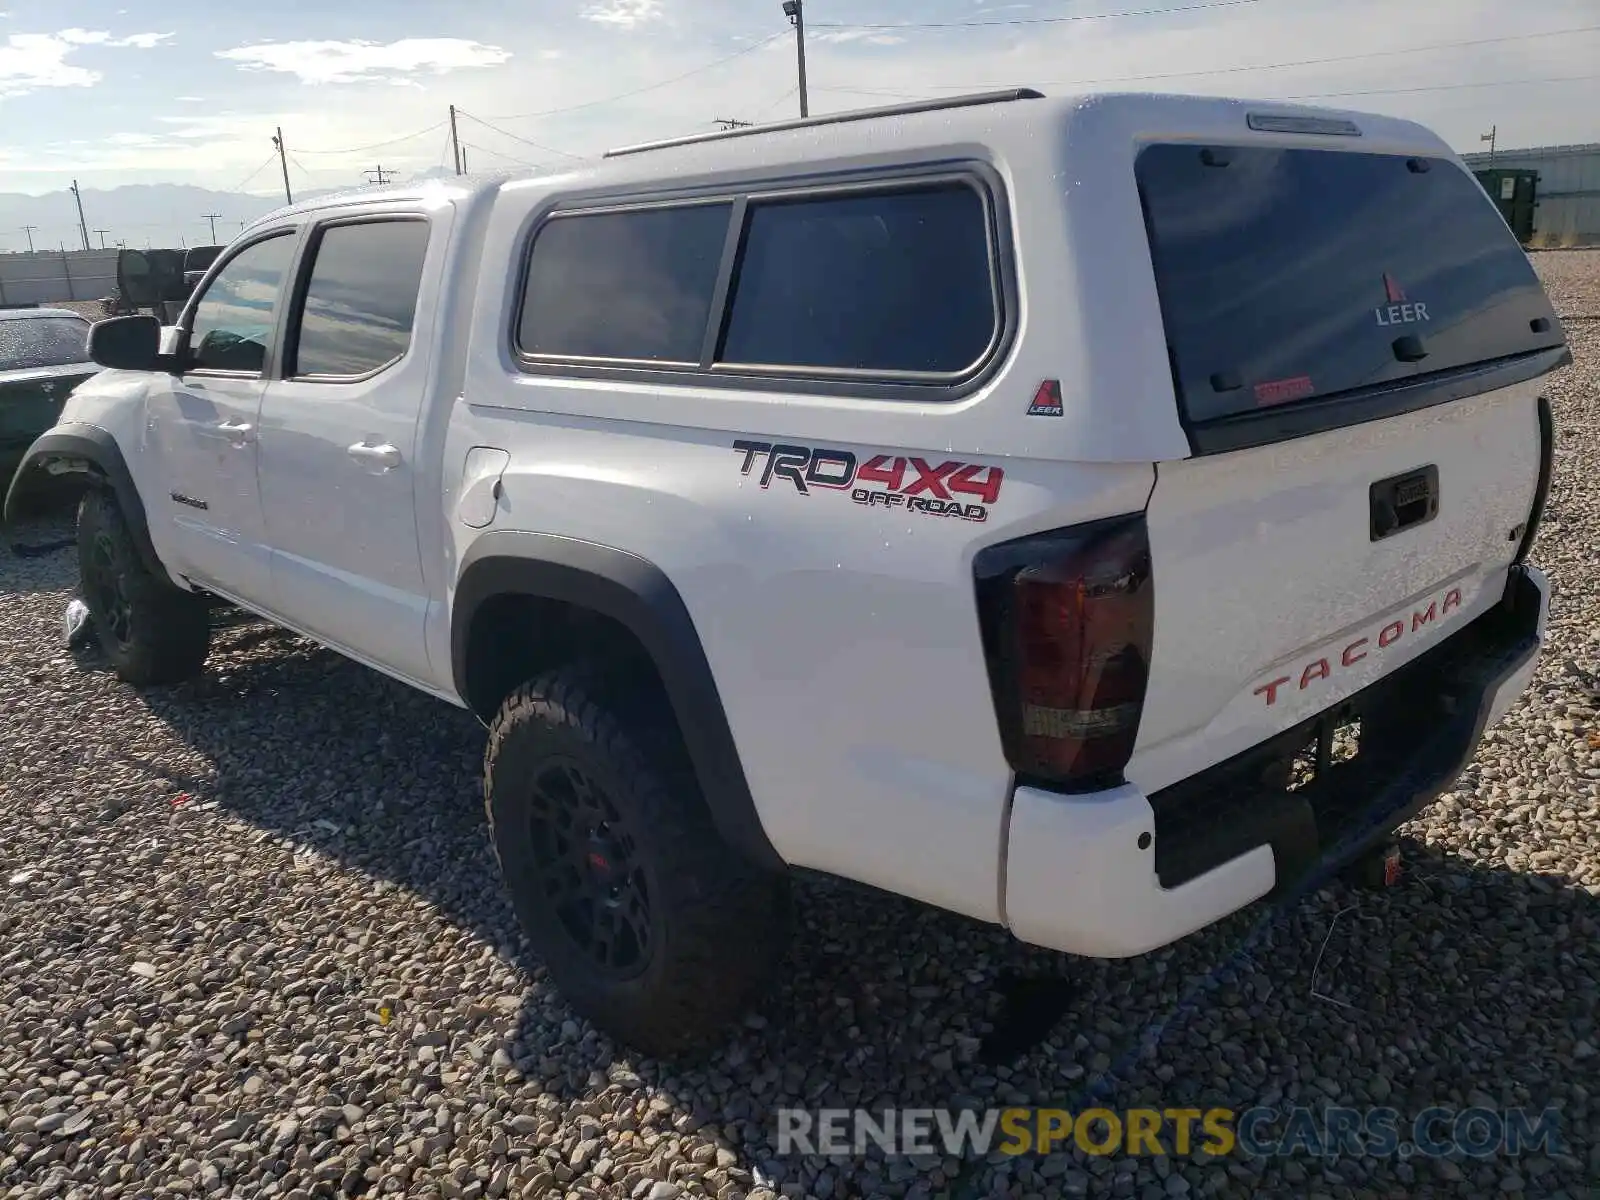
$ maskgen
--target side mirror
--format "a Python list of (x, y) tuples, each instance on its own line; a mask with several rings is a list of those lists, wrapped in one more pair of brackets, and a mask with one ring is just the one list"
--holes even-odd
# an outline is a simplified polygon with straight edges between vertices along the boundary
[(105, 368), (139, 371), (152, 371), (164, 368), (166, 364), (160, 352), (161, 325), (156, 318), (145, 314), (104, 319), (93, 324), (88, 335), (88, 352), (92, 361)]

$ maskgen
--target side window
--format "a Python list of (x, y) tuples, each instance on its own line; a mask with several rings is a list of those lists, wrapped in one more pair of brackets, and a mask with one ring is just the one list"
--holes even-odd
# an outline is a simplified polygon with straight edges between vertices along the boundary
[(699, 364), (732, 209), (727, 202), (607, 213), (559, 215), (547, 222), (535, 237), (528, 266), (518, 338), (522, 353), (563, 357)]
[(291, 341), (293, 357), (284, 374), (296, 376), (358, 376), (373, 372), (402, 358), (410, 343), (431, 226), (422, 219), (372, 221), (327, 227), (318, 238), (309, 280)]
[(991, 343), (1000, 318), (985, 206), (976, 189), (961, 183), (938, 183), (873, 193), (751, 202), (719, 363), (953, 376), (976, 365)]
[(193, 311), (190, 341), (193, 368), (260, 374), (273, 333), (273, 310), (295, 247), (295, 235), (287, 232), (249, 246), (230, 260), (214, 278)]

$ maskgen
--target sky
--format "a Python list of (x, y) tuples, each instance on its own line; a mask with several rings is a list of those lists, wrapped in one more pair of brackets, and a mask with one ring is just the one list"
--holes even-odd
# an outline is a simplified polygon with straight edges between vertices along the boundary
[[(561, 164), (621, 144), (712, 129), (719, 118), (767, 122), (798, 115), (794, 35), (778, 0), (354, 0), (316, 6), (297, 0), (248, 5), (178, 0), (135, 8), (120, 0), (0, 0), (0, 193), (58, 192), (75, 177), (86, 191), (129, 184), (184, 183), (223, 191), (282, 194), (271, 137), (282, 127), (295, 190), (358, 185), (379, 167), (403, 180), (449, 164), (448, 105), (460, 107), (459, 134), (473, 172)], [(805, 0), (812, 113), (1024, 83), (1045, 91), (1160, 90), (1314, 101), (1421, 120), (1466, 152), (1494, 125), (1501, 148), (1600, 140), (1600, 1), (1405, 0)]]

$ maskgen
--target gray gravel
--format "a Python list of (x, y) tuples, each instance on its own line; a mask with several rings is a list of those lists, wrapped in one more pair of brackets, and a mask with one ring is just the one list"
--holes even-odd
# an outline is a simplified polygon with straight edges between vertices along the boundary
[[(574, 1017), (522, 955), (484, 837), (477, 779), (482, 733), (463, 715), (291, 637), (245, 622), (223, 630), (203, 681), (139, 696), (59, 646), (60, 615), (75, 573), (71, 553), (0, 561), (0, 1193), (16, 1197), (412, 1195), (629, 1197), (946, 1195), (1584, 1196), (1600, 1178), (1600, 1029), (1600, 550), (1600, 321), (1571, 323), (1578, 362), (1551, 385), (1562, 434), (1548, 525), (1536, 555), (1558, 584), (1551, 646), (1530, 695), (1490, 737), (1456, 790), (1406, 830), (1407, 876), (1381, 894), (1331, 887), (1270, 920), (1248, 912), (1167, 951), (1126, 963), (1076, 963), (1017, 947), (992, 929), (896, 900), (807, 884), (788, 979), (709, 1065), (691, 1072), (630, 1056)], [(1093, 1088), (1115, 1107), (1385, 1102), (1408, 1117), (1431, 1105), (1559, 1106), (1567, 1153), (1512, 1161), (1077, 1159), (1044, 1162), (777, 1160), (772, 1110), (788, 1105), (1080, 1104)], [(1063, 975), (1077, 991), (1056, 1033), (1011, 1063), (990, 1066), (977, 1053), (996, 1016), (995, 984), (1006, 973)], [(1600, 314), (1600, 252), (1536, 254), (1564, 314)], [(24, 530), (31, 542), (67, 531), (58, 519)]]

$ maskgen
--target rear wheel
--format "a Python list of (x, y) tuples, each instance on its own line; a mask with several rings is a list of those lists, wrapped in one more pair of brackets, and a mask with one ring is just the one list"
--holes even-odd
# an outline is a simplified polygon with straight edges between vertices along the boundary
[(522, 686), (504, 703), (491, 727), (485, 770), (486, 804), (492, 837), (514, 908), (528, 940), (573, 1007), (621, 1042), (660, 1056), (696, 1051), (715, 1039), (760, 991), (787, 948), (788, 887), (786, 878), (750, 865), (721, 840), (674, 737), (662, 737), (662, 722), (639, 717), (626, 724), (596, 694), (589, 675), (562, 669)]
[(92, 488), (81, 498), (78, 514), (78, 544), (83, 598), (89, 608), (97, 640), (121, 679), (136, 686), (178, 683), (199, 673), (209, 649), (210, 631), (207, 600), (151, 573), (142, 560), (125, 519), (113, 497), (101, 488)]

